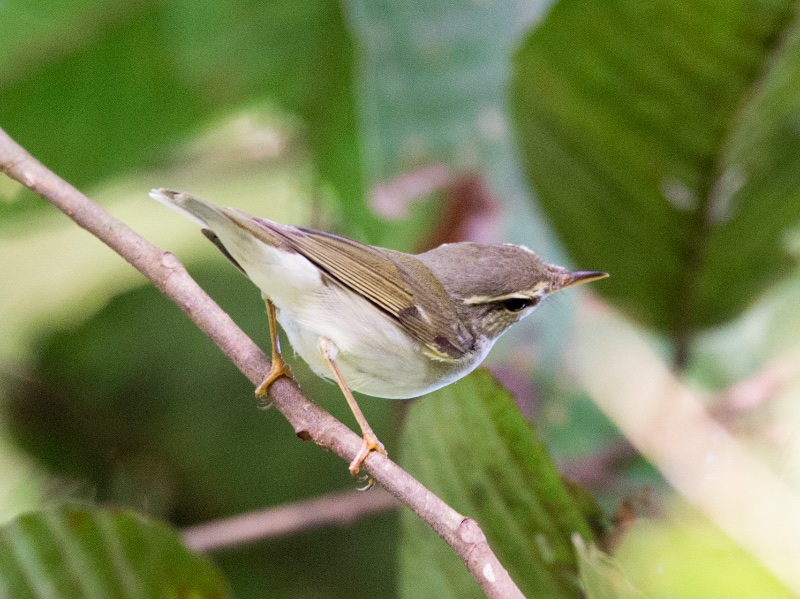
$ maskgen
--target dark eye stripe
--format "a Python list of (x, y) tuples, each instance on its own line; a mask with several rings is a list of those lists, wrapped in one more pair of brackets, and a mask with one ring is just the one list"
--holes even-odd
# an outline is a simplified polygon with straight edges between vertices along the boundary
[(528, 307), (534, 303), (533, 300), (525, 298), (509, 298), (502, 301), (501, 304), (504, 308), (510, 312), (518, 312)]

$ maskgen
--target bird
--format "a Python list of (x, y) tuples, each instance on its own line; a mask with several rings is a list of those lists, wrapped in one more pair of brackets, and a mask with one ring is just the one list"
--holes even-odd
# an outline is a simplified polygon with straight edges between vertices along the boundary
[(221, 207), (184, 192), (156, 187), (149, 196), (199, 225), (204, 235), (261, 291), (268, 315), (272, 356), (271, 367), (255, 394), (263, 400), (271, 384), (280, 377), (294, 378), (281, 353), (277, 335), (279, 323), (294, 350), (318, 376), (336, 381), (360, 427), (364, 443), (349, 465), (350, 474), (357, 478), (364, 461), (371, 451), (386, 453), (351, 392), (390, 399), (409, 399), (430, 393), (467, 375), (482, 362), (498, 338), (511, 326), (533, 312), (545, 298), (561, 290), (609, 276), (602, 271), (573, 271), (545, 262), (527, 247), (513, 244), (448, 243), (416, 255), (370, 245), (329, 232), (277, 223), (230, 207)]

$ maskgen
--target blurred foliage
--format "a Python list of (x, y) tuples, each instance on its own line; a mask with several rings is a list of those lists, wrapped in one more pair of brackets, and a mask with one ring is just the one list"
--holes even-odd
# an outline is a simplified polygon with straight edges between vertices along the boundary
[[(40, 340), (39, 363), (31, 366), (36, 378), (8, 406), (18, 442), (62, 478), (86, 482), (68, 492), (103, 502), (124, 503), (181, 526), (311, 496), (354, 485), (340, 459), (296, 438), (288, 424), (277, 412), (259, 412), (251, 385), (203, 334), (154, 288), (148, 286), (120, 295), (87, 322)], [(392, 577), (394, 546), (385, 542), (394, 536), (394, 516), (388, 515), (366, 523), (354, 543), (349, 531), (336, 530), (279, 541), (256, 549), (229, 550), (220, 563), (230, 574), (236, 597), (258, 596), (291, 588), (292, 580), (303, 580), (310, 597), (332, 592), (339, 597), (349, 588), (360, 588), (366, 597), (381, 594)], [(252, 338), (268, 345), (267, 322), (257, 289), (233, 269), (198, 269), (188, 266), (197, 280)], [(337, 387), (317, 379), (302, 363), (292, 364), (304, 391), (346, 423), (353, 420)], [(361, 406), (377, 431), (387, 431), (391, 403), (367, 398)], [(370, 574), (363, 578), (358, 569), (323, 568), (331, 553), (346, 562), (369, 564)], [(391, 434), (382, 434), (383, 440), (392, 448)], [(254, 588), (250, 596), (241, 589)]]
[(43, 599), (56, 597), (66, 599), (121, 599), (127, 597), (190, 597), (194, 599), (224, 599), (231, 597), (227, 584), (207, 559), (190, 553), (171, 529), (126, 510), (107, 510), (71, 505), (59, 509), (28, 513), (0, 526), (0, 595), (5, 599)]
[(542, 25), (532, 31), (517, 55), (513, 101), (528, 173), (538, 192), (540, 201), (576, 262), (586, 267), (600, 264), (614, 276), (597, 290), (643, 323), (682, 337), (740, 314), (767, 286), (786, 273), (791, 260), (784, 245), (787, 226), (800, 218), (800, 143), (796, 122), (800, 101), (800, 43), (793, 1), (697, 2), (665, 0), (642, 4), (633, 0), (597, 3), (586, 0), (559, 1)]
[[(416, 250), (449, 226), (441, 216), (469, 212), (457, 196), (448, 213), (442, 188), (465, 173), (476, 174), (501, 199), (476, 222), (478, 232), (525, 244), (555, 263), (568, 253), (579, 267), (608, 270), (613, 276), (592, 289), (649, 328), (642, 332), (658, 348), (694, 340), (686, 371), (697, 386), (723, 390), (798, 343), (800, 283), (796, 270), (800, 209), (797, 4), (786, 0), (587, 1), (403, 2), (360, 0), (138, 0), (129, 4), (98, 0), (6, 0), (0, 4), (0, 126), (54, 170), (107, 205), (121, 219), (187, 261), (192, 274), (250, 335), (266, 347), (266, 321), (256, 289), (234, 271), (189, 225), (147, 203), (147, 188), (169, 184), (272, 218), (330, 228), (397, 249)], [(2, 461), (1, 476), (27, 481), (30, 507), (72, 496), (123, 504), (180, 526), (353, 486), (340, 460), (296, 439), (279, 414), (257, 412), (250, 385), (182, 315), (102, 246), (58, 219), (46, 203), (2, 180), (0, 187), (0, 276), (15, 283), (0, 290), (0, 364), (5, 426), (32, 460)], [(772, 597), (784, 592), (763, 568), (695, 514), (661, 514), (633, 529), (613, 559), (572, 541), (573, 531), (593, 539), (594, 501), (563, 483), (530, 428), (486, 374), (479, 374), (414, 405), (402, 433), (400, 404), (364, 398), (362, 408), (389, 450), (454, 506), (479, 520), (502, 560), (524, 588), (538, 596), (577, 596), (579, 583), (588, 597), (627, 596), (627, 580), (649, 596)], [(213, 557), (239, 598), (271, 596), (314, 597), (468, 596), (477, 589), (445, 545), (408, 513), (372, 517), (343, 530), (325, 529), (217, 553)], [(659, 498), (669, 493), (655, 469), (635, 455), (606, 466), (592, 460), (621, 444), (615, 429), (573, 382), (562, 358), (576, 293), (555, 299), (507, 336), (490, 355), (555, 458), (571, 473), (598, 463), (594, 493), (610, 511), (621, 497), (649, 484)], [(800, 469), (771, 440), (776, 428), (799, 422), (796, 384), (748, 422), (749, 444), (800, 489)], [(431, 166), (441, 166), (444, 178), (398, 194), (395, 215), (381, 211), (375, 187)], [(293, 366), (305, 392), (348, 424), (353, 421), (338, 391), (297, 363)]]
[(576, 540), (581, 584), (588, 599), (645, 599), (646, 596), (633, 586), (627, 578), (618, 562), (598, 549), (596, 545), (586, 544), (581, 540)]
[(740, 599), (757, 597), (765, 599), (794, 596), (762, 565), (703, 516), (682, 502), (672, 500), (666, 507), (666, 513), (659, 518), (640, 518), (625, 537), (616, 552), (616, 564), (623, 563), (628, 580), (638, 588), (647, 590), (647, 596), (653, 599), (717, 597)]
[[(352, 43), (345, 29), (339, 4), (331, 0), (284, 1), (222, 0), (117, 3), (100, 0), (63, 3), (58, 9), (32, 15), (28, 1), (5, 2), (0, 9), (0, 35), (11, 48), (0, 57), (0, 120), (6, 130), (38, 158), (76, 186), (87, 187), (126, 170), (155, 165), (157, 157), (168, 145), (209, 119), (258, 98), (269, 98), (303, 118), (319, 172), (341, 197), (361, 198), (362, 191), (352, 86)], [(346, 221), (370, 222), (370, 212), (350, 210)], [(28, 36), (27, 24), (34, 20), (39, 35)]]

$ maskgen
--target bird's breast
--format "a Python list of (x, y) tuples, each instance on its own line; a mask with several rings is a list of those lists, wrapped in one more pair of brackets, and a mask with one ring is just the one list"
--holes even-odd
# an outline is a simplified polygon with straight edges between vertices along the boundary
[(481, 346), (478, 351), (458, 360), (437, 360), (430, 357), (423, 346), (405, 332), (397, 322), (363, 298), (337, 285), (326, 285), (305, 296), (302, 302), (285, 305), (276, 302), (279, 321), (296, 353), (300, 355), (318, 375), (332, 379), (332, 374), (320, 348), (320, 338), (325, 337), (331, 340), (339, 350), (336, 361), (350, 389), (369, 395), (391, 399), (406, 399), (425, 394), (452, 382), (475, 368), (489, 350)]

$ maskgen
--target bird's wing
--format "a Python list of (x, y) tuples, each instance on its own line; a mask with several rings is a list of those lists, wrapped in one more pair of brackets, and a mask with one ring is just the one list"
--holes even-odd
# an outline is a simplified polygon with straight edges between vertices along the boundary
[[(264, 242), (297, 252), (317, 266), (328, 278), (362, 296), (394, 320), (411, 336), (428, 349), (431, 356), (443, 360), (456, 360), (465, 356), (470, 345), (468, 336), (463, 333), (449, 297), (427, 267), (413, 256), (371, 246), (340, 236), (317, 230), (286, 226), (228, 209), (223, 209), (227, 215)], [(276, 244), (276, 237), (280, 238), (280, 243)]]

